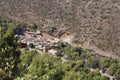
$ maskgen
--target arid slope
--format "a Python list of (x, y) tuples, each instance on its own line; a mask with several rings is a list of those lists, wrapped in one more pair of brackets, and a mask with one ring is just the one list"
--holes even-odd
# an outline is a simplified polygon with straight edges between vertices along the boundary
[(10, 18), (15, 20), (18, 21), (30, 24), (32, 23), (36, 23), (40, 28), (45, 30), (46, 31), (50, 31), (51, 29), (55, 29), (57, 30), (53, 30), (54, 36), (57, 36), (61, 34), (67, 32), (65, 31), (72, 33), (70, 34), (76, 33), (75, 40), (75, 42), (81, 44), (81, 46), (85, 47), (86, 48), (90, 50), (88, 51), (97, 50), (97, 53), (101, 52), (101, 51), (106, 53), (104, 54), (108, 54), (113, 55), (118, 58), (120, 58), (120, 0), (0, 0), (0, 16), (2, 16), (6, 18)]

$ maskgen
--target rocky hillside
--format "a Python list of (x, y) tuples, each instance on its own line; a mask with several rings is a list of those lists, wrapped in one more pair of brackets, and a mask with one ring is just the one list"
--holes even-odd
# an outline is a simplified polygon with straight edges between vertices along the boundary
[(0, 16), (2, 16), (6, 18), (14, 19), (14, 20), (30, 24), (33, 23), (37, 23), (35, 24), (39, 25), (40, 29), (43, 29), (48, 32), (49, 32), (51, 29), (54, 36), (57, 36), (63, 33), (68, 32), (71, 34), (76, 33), (75, 37), (75, 42), (81, 44), (81, 46), (85, 48), (89, 51), (91, 51), (95, 53), (103, 54), (109, 56), (114, 56), (115, 58), (119, 58), (120, 56), (120, 0), (0, 0)]

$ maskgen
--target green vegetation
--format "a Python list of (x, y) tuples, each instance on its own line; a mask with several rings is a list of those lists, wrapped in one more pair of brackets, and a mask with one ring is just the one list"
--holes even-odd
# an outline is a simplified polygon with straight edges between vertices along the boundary
[[(110, 64), (112, 65), (108, 68), (108, 72), (110, 75), (114, 75), (118, 69), (118, 64), (112, 63), (114, 64)], [(119, 66), (119, 68), (120, 68), (120, 67)]]
[(90, 67), (91, 68), (99, 68), (99, 59), (95, 57), (91, 57), (87, 59), (89, 60), (86, 62), (86, 66)]
[(29, 44), (30, 48), (35, 48), (34, 44), (32, 43)]
[(17, 65), (20, 61), (19, 58), (20, 54), (20, 50), (19, 50), (16, 38), (14, 36), (14, 32), (13, 32), (15, 29), (17, 25), (14, 23), (7, 23), (6, 20), (0, 18), (0, 77), (1, 77), (5, 80), (12, 80), (17, 76), (18, 72)]
[(35, 51), (30, 51), (32, 52), (28, 51), (25, 51), (25, 53), (24, 51), (20, 57), (21, 62), (20, 62), (18, 66), (20, 71), (20, 77), (19, 77), (15, 80), (19, 80), (19, 79), (21, 80), (22, 78), (26, 80), (30, 79), (33, 80), (39, 79), (42, 80), (51, 80), (49, 79), (54, 80), (56, 79), (61, 80), (63, 73), (63, 72), (60, 65), (61, 65), (60, 59), (58, 58), (54, 58), (51, 56), (49, 56), (45, 54), (41, 55)]
[[(0, 78), (4, 80), (110, 80), (110, 78), (106, 76), (102, 76), (100, 72), (100, 70), (105, 71), (103, 72), (109, 74), (107, 75), (112, 75), (114, 78), (114, 80), (120, 80), (120, 67), (119, 63), (115, 60), (110, 58), (102, 57), (95, 55), (90, 55), (84, 51), (81, 47), (73, 47), (70, 45), (66, 43), (58, 42), (58, 46), (54, 48), (58, 49), (57, 56), (55, 56), (55, 57), (47, 55), (46, 53), (40, 54), (36, 51), (27, 51), (20, 52), (18, 45), (17, 40), (15, 37), (14, 30), (15, 32), (17, 28), (18, 30), (18, 24), (16, 24), (12, 22), (6, 22), (6, 20), (0, 18)], [(68, 62), (62, 63), (62, 62), (60, 58), (63, 54), (65, 54), (68, 56), (67, 61)]]
[(100, 77), (102, 76), (97, 76), (93, 78), (95, 79), (93, 80), (109, 80), (109, 78), (105, 76)]
[(33, 25), (29, 26), (31, 29), (35, 30), (39, 27), (35, 24), (31, 24)]
[(115, 73), (115, 80), (120, 80), (120, 65)]
[[(119, 66), (117, 61), (110, 58), (103, 57), (99, 57), (94, 55), (90, 55), (85, 52), (82, 48), (78, 47), (73, 47), (66, 43), (63, 43), (59, 42), (58, 45), (58, 50), (57, 57), (53, 57), (46, 54), (41, 54), (41, 55), (35, 51), (27, 51), (23, 52), (20, 58), (21, 60), (20, 64), (18, 65), (21, 72), (19, 73), (22, 75), (15, 79), (18, 80), (22, 80), (20, 79), (28, 80), (26, 79), (35, 80), (33, 79), (38, 80), (73, 80), (110, 80), (110, 78), (106, 76), (101, 76), (100, 69), (103, 70), (105, 69), (108, 73), (109, 74), (115, 76), (115, 79), (118, 80), (119, 78)], [(59, 57), (63, 56), (62, 55), (61, 53), (67, 54), (68, 56), (68, 61), (65, 63), (61, 63), (61, 59)], [(93, 69), (93, 71), (90, 70)], [(105, 62), (108, 61), (110, 62)]]

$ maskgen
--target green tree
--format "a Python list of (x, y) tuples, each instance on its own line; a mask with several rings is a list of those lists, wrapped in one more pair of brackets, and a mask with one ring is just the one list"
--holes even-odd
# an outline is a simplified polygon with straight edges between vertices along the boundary
[(86, 61), (86, 66), (92, 68), (99, 68), (99, 59), (95, 57), (91, 56), (93, 57), (88, 58), (87, 63)]
[(99, 80), (109, 80), (111, 79), (105, 76), (101, 76), (101, 79)]
[(88, 80), (93, 80), (94, 77), (99, 76), (101, 75), (99, 71), (100, 70), (95, 70), (97, 71), (90, 72), (88, 75)]
[(47, 74), (43, 75), (41, 80), (62, 80), (63, 75), (64, 75), (63, 71), (59, 68), (55, 69), (53, 69), (48, 72)]
[(95, 76), (93, 80), (110, 80), (108, 77), (104, 76)]
[(20, 54), (20, 58), (21, 62), (18, 64), (19, 72), (20, 76), (22, 76), (27, 73), (33, 59), (38, 53), (35, 51), (24, 51), (23, 51), (21, 56)]
[(117, 63), (117, 61), (110, 58), (106, 58), (106, 57), (102, 59), (101, 59), (99, 64), (100, 68), (104, 69), (110, 67), (111, 64), (113, 63)]
[(59, 57), (63, 56), (62, 55), (62, 52), (60, 51), (59, 51), (55, 54)]
[(35, 45), (32, 43), (29, 44), (30, 48), (35, 48)]
[(78, 71), (77, 73), (72, 71), (70, 71), (66, 73), (63, 79), (64, 80), (80, 80), (80, 73)]
[(38, 79), (43, 80), (54, 80), (56, 79), (61, 80), (63, 73), (63, 72), (60, 65), (61, 65), (60, 60), (59, 58), (55, 58), (51, 56), (45, 54), (41, 54), (41, 56), (38, 52), (34, 51), (25, 51), (25, 53), (24, 51), (20, 57), (21, 62), (20, 62), (18, 66), (19, 66), (19, 70), (21, 70), (21, 76), (15, 79), (17, 80), (22, 79), (22, 78), (26, 80), (32, 80), (30, 79), (36, 80), (40, 80)]
[(73, 69), (75, 72), (78, 72), (81, 71), (79, 72), (84, 71), (86, 74), (88, 71), (86, 67), (84, 67), (84, 62), (82, 60), (78, 60), (77, 62), (76, 60), (76, 63)]
[(120, 80), (120, 65), (116, 71), (115, 76), (115, 80)]
[(84, 52), (83, 52), (80, 57), (82, 58), (80, 59), (87, 60), (90, 56), (90, 55)]
[(85, 72), (81, 72), (81, 74), (79, 80), (88, 80), (87, 74)]
[(76, 47), (72, 50), (75, 52), (78, 52), (79, 53), (79, 57), (84, 51), (81, 47)]
[(2, 70), (2, 78), (6, 80), (7, 79), (11, 80), (15, 78), (16, 77), (18, 72), (17, 65), (18, 64), (20, 60), (19, 61), (20, 50), (19, 50), (17, 41), (15, 37), (14, 36), (14, 30), (16, 29), (16, 25), (14, 23), (10, 23), (9, 25), (6, 23), (7, 26), (3, 26), (2, 24), (0, 34), (2, 34), (0, 38), (0, 42), (1, 40), (0, 45), (0, 63), (1, 63), (0, 67)]
[(115, 63), (111, 64), (112, 65), (108, 68), (108, 72), (110, 75), (114, 75), (118, 68), (118, 64)]

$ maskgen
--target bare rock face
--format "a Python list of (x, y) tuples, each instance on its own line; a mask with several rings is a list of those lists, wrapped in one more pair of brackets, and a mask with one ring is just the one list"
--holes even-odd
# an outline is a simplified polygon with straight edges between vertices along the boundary
[(45, 31), (49, 31), (49, 29), (54, 28), (55, 28), (59, 31), (68, 31), (71, 33), (76, 33), (75, 38), (76, 36), (75, 41), (80, 44), (84, 47), (88, 49), (95, 50), (97, 51), (97, 53), (101, 52), (101, 51), (106, 53), (104, 54), (109, 54), (109, 56), (112, 56), (113, 55), (118, 58), (120, 57), (120, 0), (0, 0), (0, 16), (2, 16), (8, 18), (14, 19), (14, 20), (30, 24), (33, 23), (34, 23), (38, 24), (40, 28), (44, 29)]

